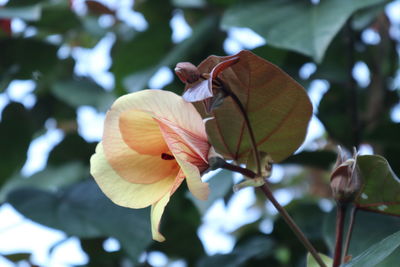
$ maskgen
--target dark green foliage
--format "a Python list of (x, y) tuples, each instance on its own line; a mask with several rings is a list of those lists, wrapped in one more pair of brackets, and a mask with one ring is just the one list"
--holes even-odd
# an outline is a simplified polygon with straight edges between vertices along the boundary
[(27, 152), (33, 135), (33, 130), (29, 114), (22, 104), (16, 103), (9, 103), (4, 109), (1, 116), (0, 129), (1, 136), (0, 141), (0, 150), (3, 155), (0, 162), (0, 186), (14, 173), (18, 171), (24, 164), (27, 156)]

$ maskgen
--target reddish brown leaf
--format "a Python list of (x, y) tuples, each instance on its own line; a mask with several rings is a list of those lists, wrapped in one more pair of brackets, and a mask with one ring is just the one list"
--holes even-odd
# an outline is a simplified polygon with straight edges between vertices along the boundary
[[(312, 106), (305, 90), (295, 81), (280, 69), (271, 63), (257, 56), (249, 51), (242, 51), (236, 55), (226, 57), (210, 56), (198, 66), (200, 73), (213, 73), (214, 78), (218, 77), (222, 83), (238, 97), (246, 111), (253, 129), (259, 150), (269, 153), (275, 162), (283, 160), (295, 151), (303, 141), (312, 112)], [(250, 138), (243, 118), (236, 104), (229, 97), (224, 100), (223, 104), (212, 112), (213, 119), (208, 121), (206, 125), (209, 138), (212, 144), (220, 154), (227, 158), (245, 163), (251, 150)], [(202, 84), (201, 90), (205, 90)]]

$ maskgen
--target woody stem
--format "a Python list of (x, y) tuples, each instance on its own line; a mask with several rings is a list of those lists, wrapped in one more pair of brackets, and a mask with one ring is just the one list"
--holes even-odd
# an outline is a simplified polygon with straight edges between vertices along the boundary
[[(222, 90), (228, 95), (230, 96), (239, 109), (244, 120), (249, 133), (250, 139), (255, 161), (256, 159), (257, 173), (256, 174), (250, 170), (233, 165), (228, 163), (224, 164), (221, 168), (225, 168), (234, 171), (238, 172), (250, 178), (261, 177), (261, 164), (260, 155), (258, 150), (256, 141), (254, 133), (252, 128), (246, 111), (239, 99), (234, 93), (225, 86), (222, 86)], [(264, 186), (259, 187), (264, 193), (267, 198), (274, 206), (279, 212), (286, 222), (306, 248), (315, 259), (320, 266), (321, 267), (327, 267), (324, 263), (316, 250), (298, 226), (284, 208), (279, 203), (273, 195), (267, 184), (262, 185)], [(223, 84), (221, 80), (219, 81)]]
[(334, 255), (333, 263), (333, 267), (339, 267), (342, 262), (343, 239), (344, 225), (347, 208), (347, 204), (339, 202), (337, 202), (336, 226), (336, 237)]
[[(324, 263), (316, 250), (292, 218), (284, 208), (279, 203), (273, 195), (272, 191), (269, 188), (267, 184), (262, 185), (264, 186), (259, 187), (270, 201), (279, 212), (285, 221), (289, 226), (298, 238), (314, 258), (321, 267), (327, 267)], [(258, 176), (254, 172), (248, 169), (235, 165), (228, 163), (221, 159), (218, 163), (218, 167), (232, 171), (240, 173), (245, 176), (251, 178), (255, 178)]]
[(263, 192), (265, 195), (279, 212), (282, 217), (305, 247), (314, 258), (320, 267), (326, 267), (325, 263), (323, 261), (317, 251), (307, 238), (299, 227), (285, 209), (276, 199), (267, 184), (262, 185), (264, 186), (259, 187)]
[(343, 250), (343, 255), (345, 258), (348, 254), (348, 252), (350, 245), (350, 243), (354, 226), (356, 213), (358, 209), (354, 206), (353, 206), (351, 210), (350, 216), (350, 220), (346, 236), (344, 249)]

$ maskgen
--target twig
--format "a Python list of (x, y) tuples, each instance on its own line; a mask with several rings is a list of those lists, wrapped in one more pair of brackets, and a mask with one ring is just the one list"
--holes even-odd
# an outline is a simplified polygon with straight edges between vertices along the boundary
[(344, 246), (343, 252), (343, 256), (346, 257), (348, 254), (348, 252), (352, 235), (353, 230), (355, 222), (355, 219), (356, 213), (358, 209), (353, 205), (350, 214), (350, 220), (346, 236)]
[(326, 267), (325, 263), (323, 261), (317, 251), (309, 241), (307, 238), (298, 226), (284, 208), (279, 203), (273, 195), (272, 191), (270, 189), (267, 184), (262, 185), (260, 188), (271, 202), (274, 206), (279, 212), (285, 221), (289, 226), (298, 238), (314, 258), (321, 267)]
[[(229, 88), (228, 89), (220, 79), (219, 81), (222, 85), (221, 89), (229, 96), (231, 97), (234, 102), (238, 107), (245, 121), (249, 134), (252, 146), (254, 157), (256, 161), (257, 167), (257, 174), (247, 169), (227, 163), (220, 168), (224, 168), (241, 173), (247, 177), (252, 178), (261, 177), (261, 165), (260, 156), (252, 127), (251, 126), (247, 113), (239, 99)], [(304, 234), (291, 217), (283, 207), (279, 203), (273, 195), (267, 184), (263, 184), (265, 185), (259, 187), (264, 193), (268, 200), (272, 201), (271, 202), (278, 211), (295, 234), (314, 258), (321, 267), (326, 267), (326, 266), (316, 250), (312, 245)]]
[(245, 109), (242, 104), (238, 97), (221, 81), (223, 80), (218, 80), (222, 85), (221, 89), (229, 96), (230, 96), (239, 109), (242, 115), (249, 133), (253, 153), (257, 168), (257, 176), (261, 177), (261, 164), (260, 155), (258, 150), (256, 141), (255, 136)]
[(336, 226), (336, 235), (335, 246), (333, 263), (333, 267), (339, 267), (342, 262), (342, 255), (343, 235), (344, 225), (347, 207), (347, 203), (345, 203), (337, 202)]

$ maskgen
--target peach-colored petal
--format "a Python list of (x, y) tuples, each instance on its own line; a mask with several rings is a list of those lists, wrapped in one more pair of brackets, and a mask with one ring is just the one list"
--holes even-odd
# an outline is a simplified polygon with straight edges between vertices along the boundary
[(167, 193), (157, 202), (152, 205), (151, 210), (151, 226), (152, 236), (154, 240), (161, 242), (165, 241), (165, 239), (163, 235), (159, 232), (160, 222), (163, 213), (165, 209), (165, 207), (169, 201), (170, 197), (170, 193)]
[(208, 198), (209, 192), (208, 184), (201, 181), (200, 170), (204, 170), (207, 166), (207, 163), (203, 161), (203, 159), (186, 143), (184, 138), (180, 137), (182, 136), (173, 130), (176, 128), (170, 128), (171, 125), (159, 121), (161, 131), (164, 136), (165, 140), (176, 160), (181, 168), (181, 175), (185, 176), (189, 189), (194, 196), (202, 200), (206, 200)]
[(112, 148), (108, 151), (114, 153), (110, 155), (106, 155), (108, 162), (117, 173), (128, 182), (142, 184), (151, 184), (161, 180), (168, 176), (175, 174), (179, 168), (175, 160), (163, 160), (161, 156), (156, 156), (142, 155), (135, 152), (133, 153), (123, 153), (129, 151), (117, 151)]
[[(207, 139), (197, 135), (189, 130), (185, 129), (174, 123), (169, 121), (162, 118), (154, 118), (158, 123), (167, 127), (158, 127), (164, 131), (163, 135), (164, 134), (170, 134), (172, 139), (178, 140), (182, 143), (190, 150), (189, 154), (194, 154), (197, 162), (199, 158), (203, 160), (203, 164), (207, 165), (208, 160), (208, 156), (210, 145)], [(193, 162), (195, 165), (202, 164), (201, 162), (197, 163)]]
[(131, 148), (141, 154), (151, 155), (160, 157), (161, 154), (169, 151), (169, 149), (165, 142), (160, 130), (158, 123), (154, 120), (152, 116), (147, 112), (131, 109), (121, 113), (120, 118), (119, 125), (122, 137), (126, 144)]
[(168, 194), (177, 187), (176, 183), (179, 182), (179, 178), (176, 177), (176, 173), (172, 174), (164, 179), (160, 180), (159, 182), (147, 185), (131, 183), (120, 177), (113, 169), (108, 162), (103, 152), (103, 148), (102, 143), (98, 143), (96, 150), (96, 153), (92, 156), (90, 161), (91, 165), (90, 171), (99, 186), (106, 196), (118, 205), (131, 208), (144, 208), (158, 201), (166, 194)]
[(152, 107), (158, 112), (166, 110), (157, 107), (163, 104), (162, 98), (166, 97), (172, 101), (179, 102), (180, 97), (170, 92), (146, 90), (136, 93), (123, 96), (118, 99), (107, 113), (104, 129), (103, 142), (104, 152), (108, 162), (117, 173), (120, 176), (128, 181), (137, 183), (148, 184), (158, 181), (176, 171), (177, 165), (174, 160), (163, 160), (160, 155), (154, 156), (146, 155), (142, 155), (128, 146), (123, 139), (120, 129), (119, 122), (122, 113), (129, 110), (138, 110), (138, 108), (143, 108), (145, 112), (150, 112)]

